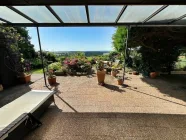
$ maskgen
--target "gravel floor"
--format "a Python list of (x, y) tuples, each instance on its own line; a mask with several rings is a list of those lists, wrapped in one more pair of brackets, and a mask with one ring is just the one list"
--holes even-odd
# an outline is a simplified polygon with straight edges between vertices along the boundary
[[(69, 140), (112, 140), (135, 139), (139, 139), (143, 140), (150, 139), (160, 139), (179, 140), (186, 139), (186, 95), (186, 86), (184, 80), (180, 82), (172, 80), (169, 83), (163, 76), (156, 79), (144, 78), (140, 76), (130, 75), (126, 75), (125, 84), (129, 86), (118, 86), (116, 81), (112, 76), (107, 75), (105, 80), (106, 86), (99, 86), (97, 83), (97, 78), (95, 74), (92, 75), (79, 77), (75, 76), (57, 77), (58, 84), (53, 87), (48, 87), (59, 92), (55, 96), (56, 105), (52, 105), (43, 116), (41, 119), (44, 125), (30, 133), (25, 139), (28, 140), (62, 140), (60, 139)], [(40, 79), (32, 84), (24, 86), (30, 90), (33, 89), (49, 89), (44, 86), (44, 79)], [(6, 96), (5, 100), (9, 101), (9, 96)], [(11, 98), (16, 97), (12, 95)]]

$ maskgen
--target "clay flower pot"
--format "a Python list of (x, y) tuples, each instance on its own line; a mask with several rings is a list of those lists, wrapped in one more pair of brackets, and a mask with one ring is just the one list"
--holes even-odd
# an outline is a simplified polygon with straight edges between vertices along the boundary
[(158, 75), (158, 73), (156, 72), (151, 72), (150, 75), (151, 78), (156, 78)]
[(133, 75), (138, 75), (140, 74), (136, 71), (133, 71)]
[(104, 83), (105, 77), (105, 71), (104, 70), (100, 71), (98, 69), (97, 74), (98, 83)]
[(111, 75), (114, 77), (116, 77), (117, 73), (117, 71), (111, 71)]
[(53, 78), (48, 78), (48, 82), (51, 86), (52, 85), (56, 84), (56, 77), (51, 77)]
[(3, 87), (0, 83), (0, 91), (3, 91)]
[(27, 74), (29, 75), (26, 75), (18, 77), (20, 82), (26, 84), (24, 83), (29, 83), (31, 80), (31, 74)]
[(123, 79), (117, 79), (118, 85), (122, 85), (123, 83)]

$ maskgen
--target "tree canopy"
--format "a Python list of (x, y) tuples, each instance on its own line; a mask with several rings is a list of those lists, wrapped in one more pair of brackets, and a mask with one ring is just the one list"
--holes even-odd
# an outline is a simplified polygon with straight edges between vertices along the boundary
[(127, 28), (125, 27), (119, 27), (115, 30), (117, 31), (114, 33), (112, 38), (113, 42), (112, 41), (113, 45), (114, 50), (123, 54), (124, 54), (125, 46), (126, 39), (127, 35)]
[[(174, 27), (133, 27), (130, 29), (128, 43), (129, 48), (134, 48), (138, 47), (139, 49), (138, 53), (141, 53), (141, 63), (145, 64), (146, 69), (147, 67), (152, 70), (159, 70), (165, 68), (169, 72), (172, 68), (180, 53), (179, 50), (184, 47), (186, 46), (186, 41), (185, 37), (186, 33), (186, 28)], [(113, 44), (114, 50), (118, 51), (119, 52), (124, 52), (125, 44), (124, 39), (126, 38), (127, 34), (126, 27), (118, 27), (116, 30), (115, 34), (113, 36)]]
[(18, 46), (20, 50), (20, 52), (24, 55), (22, 56), (26, 59), (30, 59), (35, 58), (36, 54), (35, 51), (34, 46), (35, 45), (31, 44), (31, 38), (28, 33), (28, 30), (26, 28), (22, 27), (15, 27), (15, 28), (20, 35), (23, 39), (19, 41), (18, 42)]

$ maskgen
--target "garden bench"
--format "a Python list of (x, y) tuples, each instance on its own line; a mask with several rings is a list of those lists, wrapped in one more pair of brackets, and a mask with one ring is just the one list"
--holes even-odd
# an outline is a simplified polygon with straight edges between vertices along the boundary
[(36, 90), (32, 90), (6, 105), (1, 108), (0, 109), (0, 140), (18, 140), (23, 138), (28, 132), (37, 127), (41, 125), (41, 123), (38, 119), (44, 112), (53, 101), (54, 103), (54, 91), (46, 91)]

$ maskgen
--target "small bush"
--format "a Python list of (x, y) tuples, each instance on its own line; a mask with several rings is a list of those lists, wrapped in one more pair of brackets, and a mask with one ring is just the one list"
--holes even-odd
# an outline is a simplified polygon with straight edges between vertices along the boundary
[(31, 65), (33, 69), (37, 69), (42, 68), (42, 63), (41, 59), (37, 58), (32, 60), (31, 61)]
[(59, 62), (54, 62), (56, 63), (51, 63), (48, 67), (49, 71), (51, 69), (55, 71), (62, 69), (61, 68), (61, 63)]

